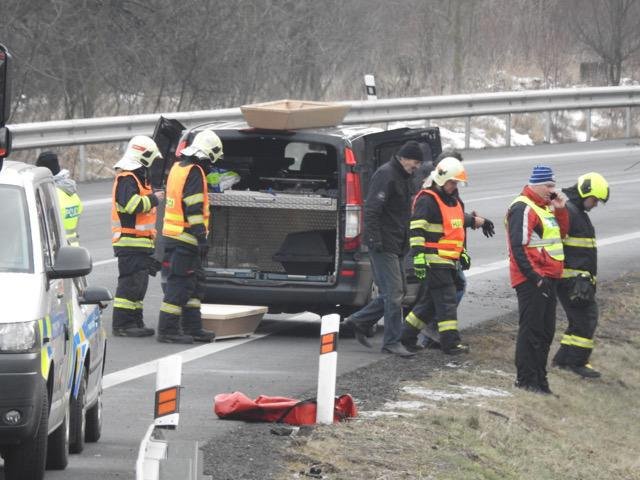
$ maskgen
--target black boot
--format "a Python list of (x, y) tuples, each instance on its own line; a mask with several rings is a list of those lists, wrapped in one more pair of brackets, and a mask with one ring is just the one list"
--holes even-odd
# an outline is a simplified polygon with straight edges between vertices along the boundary
[(134, 326), (136, 327), (120, 328), (113, 328), (112, 332), (114, 336), (127, 337), (146, 337), (154, 335), (155, 330), (151, 328)]
[(214, 341), (216, 336), (214, 332), (202, 328), (192, 332), (186, 332), (191, 336), (192, 336), (194, 341), (204, 343), (210, 343)]
[(157, 341), (161, 343), (189, 344), (193, 344), (195, 338), (190, 335), (186, 335), (177, 333), (178, 334), (157, 334)]
[(402, 331), (401, 336), (400, 342), (405, 348), (411, 352), (415, 352), (423, 349), (417, 343), (418, 338), (419, 330), (411, 325), (406, 323), (404, 323)]

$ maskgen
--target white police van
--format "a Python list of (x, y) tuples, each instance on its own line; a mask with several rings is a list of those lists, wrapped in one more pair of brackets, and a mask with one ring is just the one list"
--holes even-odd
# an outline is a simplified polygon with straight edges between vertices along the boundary
[(97, 441), (100, 436), (102, 413), (101, 393), (106, 343), (106, 334), (101, 322), (101, 310), (112, 297), (107, 288), (87, 286), (83, 278), (92, 268), (89, 252), (85, 248), (69, 246), (66, 241), (53, 179), (48, 169), (6, 160), (0, 172), (0, 227), (2, 231), (0, 243), (0, 454), (4, 461), (5, 480), (33, 480), (43, 478), (45, 469), (63, 469), (67, 466), (68, 454), (82, 451), (85, 441)]

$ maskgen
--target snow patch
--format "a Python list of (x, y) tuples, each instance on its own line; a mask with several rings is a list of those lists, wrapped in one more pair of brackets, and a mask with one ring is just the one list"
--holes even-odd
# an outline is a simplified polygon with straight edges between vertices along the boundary
[(435, 401), (452, 400), (458, 400), (477, 397), (508, 397), (512, 395), (509, 392), (494, 388), (479, 387), (462, 385), (463, 386), (450, 386), (453, 388), (461, 390), (463, 392), (457, 392), (441, 390), (428, 389), (423, 387), (413, 386), (404, 386), (402, 390), (411, 395)]
[(418, 410), (432, 407), (435, 405), (430, 404), (420, 401), (396, 401), (394, 402), (386, 402), (383, 408), (386, 410)]
[(411, 417), (415, 415), (413, 414), (404, 412), (388, 411), (358, 411), (358, 417), (365, 418), (391, 417)]

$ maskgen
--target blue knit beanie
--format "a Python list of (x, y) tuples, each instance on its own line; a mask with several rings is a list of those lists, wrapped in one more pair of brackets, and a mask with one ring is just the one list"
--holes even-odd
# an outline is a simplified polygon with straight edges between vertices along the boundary
[(544, 165), (536, 165), (533, 169), (532, 173), (529, 179), (529, 185), (534, 185), (546, 183), (551, 182), (555, 183), (555, 179), (551, 167)]

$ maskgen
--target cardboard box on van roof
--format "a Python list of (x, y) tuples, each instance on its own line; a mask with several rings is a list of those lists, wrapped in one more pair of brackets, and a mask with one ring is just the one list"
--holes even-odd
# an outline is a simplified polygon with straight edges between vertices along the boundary
[(350, 107), (344, 104), (337, 103), (293, 100), (286, 99), (269, 102), (244, 105), (240, 107), (246, 122), (252, 127), (257, 128), (281, 130), (334, 126), (339, 124), (344, 118)]

